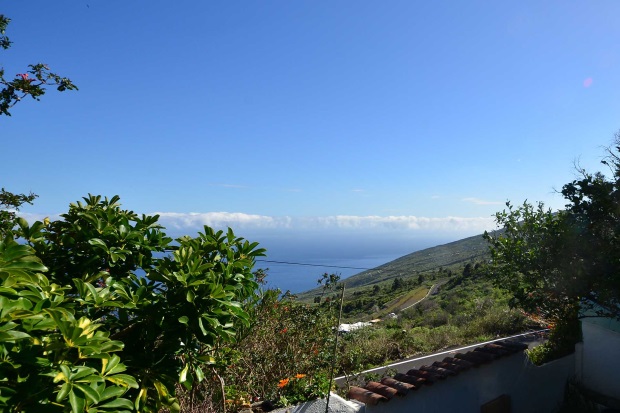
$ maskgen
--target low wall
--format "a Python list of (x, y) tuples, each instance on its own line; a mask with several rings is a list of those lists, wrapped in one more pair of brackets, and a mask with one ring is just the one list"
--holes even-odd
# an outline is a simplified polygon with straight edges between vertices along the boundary
[(616, 320), (602, 319), (582, 320), (583, 343), (577, 344), (576, 377), (586, 387), (608, 397), (620, 399), (620, 332), (614, 331), (610, 326), (602, 323), (612, 323)]
[(467, 371), (431, 386), (426, 386), (401, 398), (394, 398), (390, 401), (373, 406), (366, 406), (366, 413), (387, 413), (414, 412), (418, 413), (449, 412), (479, 413), (483, 405), (503, 395), (510, 396), (512, 413), (551, 413), (562, 403), (566, 381), (574, 376), (575, 356), (571, 355), (538, 367), (531, 364), (524, 353), (519, 353), (472, 370)]
[[(510, 413), (552, 413), (562, 404), (566, 382), (575, 376), (576, 357), (574, 354), (541, 366), (534, 366), (527, 358), (525, 352), (519, 352), (462, 372), (457, 375), (410, 392), (405, 397), (395, 397), (388, 401), (373, 406), (345, 400), (335, 395), (331, 396), (329, 412), (338, 413), (403, 413), (407, 412), (426, 413), (452, 412), (479, 413), (482, 406), (502, 396), (502, 402), (510, 404)], [(466, 347), (402, 362), (365, 372), (370, 373), (384, 374), (387, 369), (405, 372), (409, 369), (423, 365), (430, 365), (433, 361), (440, 360), (454, 352), (467, 351), (471, 347)], [(325, 412), (326, 400), (319, 400), (305, 404), (280, 410), (277, 412), (304, 413)], [(513, 340), (519, 340), (532, 346), (540, 342), (540, 337), (524, 336), (513, 336)], [(501, 406), (485, 411), (494, 412), (504, 412)], [(342, 377), (337, 379), (342, 385), (346, 378)], [(477, 343), (472, 348), (486, 343)]]
[[(540, 366), (531, 365), (525, 353), (518, 353), (472, 370), (411, 392), (406, 397), (396, 397), (386, 402), (373, 406), (345, 400), (334, 394), (330, 398), (329, 413), (439, 413), (446, 412), (479, 413), (483, 405), (503, 395), (510, 396), (511, 413), (552, 413), (562, 404), (566, 382), (575, 375), (575, 354)], [(326, 400), (322, 399), (278, 410), (277, 413), (325, 413)], [(507, 410), (491, 410), (497, 412)]]
[(365, 376), (371, 374), (380, 376), (391, 375), (395, 372), (404, 373), (413, 368), (417, 368), (423, 365), (429, 365), (436, 361), (440, 361), (449, 356), (452, 357), (457, 353), (461, 352), (463, 353), (474, 349), (479, 346), (509, 339), (527, 344), (529, 348), (535, 347), (545, 341), (542, 335), (548, 331), (546, 329), (540, 331), (524, 333), (470, 345), (451, 349), (425, 356), (413, 358), (394, 363), (388, 365), (367, 370), (352, 376), (342, 376), (334, 379), (337, 386), (345, 388), (352, 384), (361, 385), (366, 381)]
[[(329, 400), (329, 406), (328, 413), (364, 413), (365, 405), (353, 401), (349, 401), (342, 398), (336, 394), (332, 393), (331, 392)], [(298, 405), (274, 410), (272, 413), (325, 413), (326, 411), (327, 399), (318, 399), (320, 400), (315, 400)]]

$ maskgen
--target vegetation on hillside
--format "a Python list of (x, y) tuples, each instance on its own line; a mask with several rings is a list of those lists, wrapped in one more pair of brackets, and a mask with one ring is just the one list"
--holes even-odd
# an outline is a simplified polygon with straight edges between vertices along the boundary
[(414, 302), (425, 296), (430, 287), (424, 283), (421, 283), (422, 279), (418, 277), (409, 279), (396, 278), (391, 282), (387, 282), (380, 284), (375, 284), (369, 288), (359, 288), (348, 294), (346, 300), (343, 305), (343, 316), (345, 320), (352, 320), (357, 321), (378, 318), (406, 307), (406, 303), (413, 299), (418, 298)]
[[(370, 270), (365, 271), (347, 278), (346, 285), (348, 293), (355, 291), (359, 288), (363, 289), (370, 285), (391, 285), (395, 279), (407, 280), (409, 282), (416, 279), (421, 275), (426, 280), (434, 276), (438, 278), (448, 277), (462, 269), (465, 264), (474, 261), (483, 261), (489, 258), (488, 244), (481, 235), (477, 235), (453, 242), (414, 252)], [(300, 299), (311, 301), (322, 294), (322, 288), (316, 288), (298, 295)]]
[[(341, 373), (354, 376), (361, 371), (407, 357), (417, 356), (445, 349), (450, 347), (473, 343), (540, 328), (538, 324), (532, 321), (522, 312), (509, 307), (510, 296), (494, 286), (486, 277), (486, 270), (483, 265), (468, 263), (462, 267), (460, 273), (449, 278), (439, 287), (438, 291), (416, 305), (397, 314), (397, 318), (385, 318), (381, 323), (347, 334), (339, 351)], [(371, 292), (375, 287), (367, 287)]]

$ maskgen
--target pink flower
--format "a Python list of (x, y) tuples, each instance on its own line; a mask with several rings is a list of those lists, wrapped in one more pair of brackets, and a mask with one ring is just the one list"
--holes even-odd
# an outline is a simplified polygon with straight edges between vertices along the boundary
[(18, 74), (16, 75), (20, 77), (24, 80), (28, 80), (29, 75), (26, 73), (22, 74)]

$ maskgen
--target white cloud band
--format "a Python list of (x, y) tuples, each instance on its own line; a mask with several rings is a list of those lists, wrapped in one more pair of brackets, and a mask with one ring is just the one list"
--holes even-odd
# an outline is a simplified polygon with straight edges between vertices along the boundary
[[(170, 230), (192, 233), (201, 229), (205, 225), (218, 229), (223, 229), (230, 227), (234, 229), (267, 230), (340, 230), (430, 232), (436, 231), (445, 232), (459, 232), (478, 233), (495, 228), (494, 217), (457, 217), (451, 216), (438, 218), (411, 216), (365, 216), (343, 215), (304, 217), (278, 216), (224, 212), (190, 213), (164, 212), (155, 212), (148, 215), (160, 215), (160, 224)], [(34, 213), (19, 213), (30, 222), (41, 220), (48, 216), (51, 220), (60, 219), (59, 215), (49, 215)]]
[(494, 219), (490, 217), (449, 217), (435, 218), (411, 216), (363, 216), (341, 215), (313, 217), (270, 216), (238, 213), (220, 212), (198, 213), (181, 213), (159, 212), (161, 224), (168, 228), (183, 229), (194, 229), (206, 225), (216, 228), (223, 228), (228, 227), (250, 229), (300, 229), (311, 230), (334, 229), (407, 230), (438, 231), (482, 231), (494, 228)]

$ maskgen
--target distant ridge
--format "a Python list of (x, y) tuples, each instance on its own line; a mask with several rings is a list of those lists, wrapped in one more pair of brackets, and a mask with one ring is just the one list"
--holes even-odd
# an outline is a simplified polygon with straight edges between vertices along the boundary
[[(459, 266), (471, 261), (483, 259), (488, 257), (488, 245), (481, 235), (471, 237), (414, 252), (372, 269), (361, 272), (346, 279), (345, 284), (348, 289), (362, 287), (384, 282), (398, 277), (405, 278), (441, 268), (448, 269), (452, 267)], [(320, 294), (322, 290), (320, 287), (299, 294), (300, 299), (308, 299)]]

